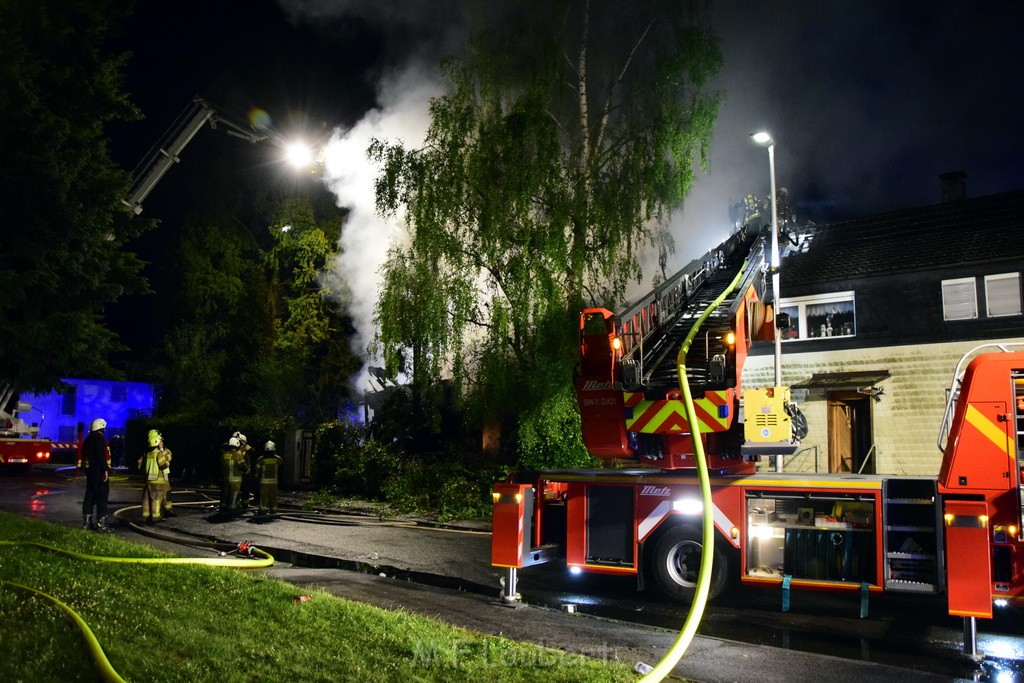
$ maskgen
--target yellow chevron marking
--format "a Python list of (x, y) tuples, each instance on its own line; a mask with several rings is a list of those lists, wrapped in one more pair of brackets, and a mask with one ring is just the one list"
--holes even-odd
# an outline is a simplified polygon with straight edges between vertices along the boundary
[(976, 408), (973, 404), (969, 404), (966, 411), (965, 418), (968, 423), (974, 426), (977, 430), (997, 447), (1009, 456), (1011, 460), (1015, 460), (1015, 455), (1011, 444), (1004, 430), (998, 426)]

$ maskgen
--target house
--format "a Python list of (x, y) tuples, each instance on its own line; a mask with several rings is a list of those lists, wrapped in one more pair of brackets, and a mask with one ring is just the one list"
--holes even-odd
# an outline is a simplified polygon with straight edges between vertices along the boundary
[[(1024, 267), (1024, 190), (966, 199), (963, 172), (942, 175), (942, 203), (811, 227), (787, 238), (780, 266), (781, 311), (789, 314), (792, 323), (782, 338), (782, 384), (792, 388), (792, 396), (808, 419), (809, 431), (798, 452), (784, 461), (785, 471), (858, 472), (921, 475), (936, 475), (941, 461), (940, 428), (954, 371), (964, 354), (982, 344), (1024, 342), (1021, 277)], [(774, 384), (773, 345), (759, 343), (745, 365), (743, 380), (748, 388)]]
[[(123, 438), (128, 420), (140, 416), (151, 415), (156, 406), (156, 393), (154, 385), (147, 383), (104, 380), (61, 378), (67, 388), (45, 394), (22, 394), (20, 399), (33, 406), (32, 419), (39, 427), (39, 436), (50, 440), (56, 444), (66, 444), (77, 442), (79, 433), (86, 434), (93, 419), (102, 418), (107, 422), (106, 437), (112, 441), (117, 437)], [(31, 418), (26, 414), (26, 420)]]

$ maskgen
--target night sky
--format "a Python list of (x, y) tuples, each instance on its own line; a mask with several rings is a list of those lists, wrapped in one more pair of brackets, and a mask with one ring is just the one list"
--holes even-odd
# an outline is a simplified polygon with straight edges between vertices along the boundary
[[(775, 137), (778, 185), (789, 189), (797, 217), (820, 222), (939, 202), (939, 173), (965, 170), (969, 197), (1024, 188), (1024, 146), (1018, 133), (1024, 102), (1024, 54), (1020, 40), (1024, 3), (1007, 0), (980, 3), (946, 0), (919, 0), (842, 2), (819, 0), (757, 2), (722, 0), (712, 3), (712, 25), (720, 38), (726, 66), (713, 85), (727, 95), (713, 137), (709, 174), (699, 175), (690, 198), (671, 222), (677, 245), (676, 267), (721, 241), (733, 227), (729, 209), (748, 193), (768, 194), (768, 153), (748, 140), (751, 133), (766, 128)], [(339, 265), (357, 293), (351, 304), (357, 319), (368, 316), (375, 296), (374, 272), (391, 227), (377, 225), (372, 206), (372, 171), (357, 158), (370, 135), (414, 143), (426, 125), (427, 98), (442, 91), (436, 65), (440, 56), (459, 52), (471, 21), (505, 3), (437, 0), (428, 3), (370, 0), (259, 0), (216, 2), (179, 1), (171, 3), (142, 1), (117, 46), (135, 53), (126, 87), (147, 119), (112, 130), (115, 159), (130, 170), (195, 94), (203, 96), (227, 113), (244, 116), (255, 106), (266, 110), (282, 133), (335, 130), (335, 151), (342, 149), (346, 162), (330, 164), (325, 179), (354, 217), (343, 240), (350, 260)], [(170, 176), (186, 172), (190, 157), (203, 154), (205, 130), (147, 202), (147, 215), (160, 218), (161, 202), (181, 203)], [(508, 6), (529, 7), (530, 3), (508, 0)]]

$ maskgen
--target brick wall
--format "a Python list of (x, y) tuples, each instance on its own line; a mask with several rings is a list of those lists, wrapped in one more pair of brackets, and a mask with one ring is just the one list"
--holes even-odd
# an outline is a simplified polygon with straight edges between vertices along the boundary
[[(875, 471), (879, 473), (906, 475), (938, 475), (942, 455), (936, 443), (945, 407), (946, 393), (958, 361), (968, 351), (978, 346), (978, 342), (947, 343), (843, 350), (835, 352), (787, 353), (787, 345), (783, 345), (782, 382), (787, 387), (808, 378), (814, 373), (887, 370), (892, 376), (876, 385), (885, 391), (878, 401), (872, 401), (872, 433), (875, 446)], [(828, 471), (828, 444), (827, 403), (823, 389), (811, 389), (800, 407), (808, 420), (809, 434), (801, 443), (801, 451), (787, 458), (784, 465), (785, 471), (804, 472), (815, 471), (815, 445), (817, 449), (817, 471)], [(774, 362), (771, 354), (748, 358), (743, 371), (743, 388), (758, 388), (772, 385), (774, 375)], [(997, 341), (1024, 343), (1024, 337)]]

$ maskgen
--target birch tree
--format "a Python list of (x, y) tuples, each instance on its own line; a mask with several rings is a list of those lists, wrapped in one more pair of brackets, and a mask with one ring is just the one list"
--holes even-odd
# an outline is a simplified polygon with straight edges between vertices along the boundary
[[(476, 34), (465, 60), (443, 63), (449, 91), (430, 102), (431, 123), (423, 146), (415, 149), (377, 139), (369, 150), (382, 169), (376, 186), (378, 211), (387, 216), (403, 211), (409, 232), (409, 242), (390, 251), (377, 309), (378, 345), (390, 373), (406, 372), (422, 387), (450, 372), (486, 418), (499, 414), (520, 426), (521, 448), (538, 452), (540, 461), (551, 462), (550, 451), (580, 451), (570, 372), (575, 360), (576, 315), (583, 305), (618, 305), (631, 281), (642, 281), (641, 259), (649, 249), (671, 248), (665, 232), (668, 214), (682, 203), (698, 167), (706, 167), (709, 141), (720, 98), (708, 85), (722, 63), (716, 40), (698, 7), (682, 2), (628, 4), (591, 0), (569, 0), (559, 3), (532, 3), (525, 22), (508, 20)], [(554, 437), (568, 428), (577, 434), (573, 444)]]

